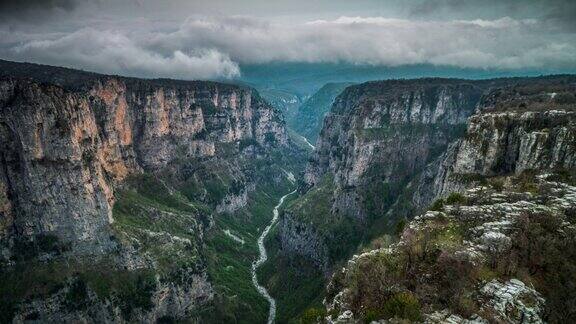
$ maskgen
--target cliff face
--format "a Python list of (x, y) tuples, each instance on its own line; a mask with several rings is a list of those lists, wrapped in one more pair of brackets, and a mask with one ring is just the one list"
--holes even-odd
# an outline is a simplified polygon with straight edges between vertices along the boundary
[(574, 94), (576, 90), (573, 83), (556, 82), (544, 85), (528, 84), (506, 87), (493, 90), (486, 94), (479, 104), (478, 113), (469, 118), (467, 130), (463, 138), (453, 143), (445, 153), (427, 167), (425, 171), (408, 187), (408, 191), (414, 190), (411, 201), (416, 208), (424, 208), (436, 199), (477, 184), (485, 177), (509, 174), (519, 174), (525, 171), (536, 170), (571, 170), (576, 168), (576, 116)]
[[(481, 88), (467, 81), (435, 79), (423, 80), (373, 82), (349, 87), (335, 100), (331, 112), (327, 115), (313, 156), (306, 169), (305, 180), (307, 188), (323, 187), (324, 196), (319, 198), (325, 201), (328, 206), (325, 214), (299, 215), (300, 211), (288, 208), (285, 217), (292, 217), (296, 221), (311, 224), (330, 245), (330, 260), (346, 255), (346, 250), (357, 244), (362, 231), (354, 223), (364, 226), (372, 223), (385, 213), (406, 184), (430, 161), (437, 157), (452, 141), (464, 131), (467, 117), (471, 115), (482, 92)], [(301, 231), (284, 237), (296, 237), (305, 233)], [(307, 255), (306, 250), (301, 248), (301, 254)], [(328, 177), (333, 180), (325, 181)]]
[(281, 117), (248, 89), (214, 83), (184, 82), (173, 86), (113, 77), (105, 77), (86, 84), (86, 91), (72, 91), (62, 87), (14, 78), (3, 78), (0, 82), (0, 117), (2, 186), (9, 196), (12, 230), (20, 236), (31, 237), (40, 234), (53, 234), (66, 242), (74, 242), (75, 248), (93, 251), (106, 250), (112, 245), (106, 237), (107, 226), (114, 221), (111, 213), (114, 200), (113, 186), (131, 174), (143, 171), (158, 171), (182, 156), (190, 159), (215, 156), (217, 144), (251, 140), (265, 147), (272, 145), (288, 145)]
[[(446, 82), (442, 80), (428, 81), (394, 81), (368, 84), (350, 87), (337, 99), (330, 114), (326, 118), (316, 152), (307, 169), (305, 177), (308, 185), (313, 185), (327, 172), (335, 175), (334, 182), (337, 188), (343, 191), (342, 196), (352, 196), (355, 200), (360, 187), (380, 182), (399, 183), (416, 172), (458, 135), (458, 128), (462, 128), (468, 116), (472, 114), (476, 103), (481, 93), (481, 89), (465, 82)], [(356, 217), (365, 218), (367, 211), (361, 208), (354, 212)]]
[[(263, 159), (274, 150), (290, 148), (282, 117), (249, 88), (210, 82), (191, 82), (168, 80), (144, 80), (103, 75), (52, 67), (0, 61), (0, 231), (2, 280), (7, 282), (18, 276), (20, 264), (40, 262), (37, 266), (24, 272), (30, 278), (25, 280), (32, 288), (11, 295), (14, 288), (0, 287), (3, 301), (0, 306), (7, 320), (13, 315), (21, 319), (35, 318), (51, 321), (76, 321), (99, 318), (103, 321), (154, 321), (163, 316), (179, 319), (187, 318), (194, 309), (212, 299), (213, 293), (202, 256), (203, 232), (212, 224), (214, 214), (233, 212), (247, 205), (247, 191), (253, 190), (258, 170), (252, 170), (246, 161)], [(34, 285), (47, 266), (58, 269), (59, 275), (48, 280), (55, 285), (54, 290), (30, 297)], [(83, 307), (69, 307), (68, 295), (77, 293), (79, 288)], [(126, 295), (128, 291), (137, 291), (140, 297)], [(104, 280), (105, 290), (93, 279)], [(33, 300), (21, 304), (19, 298)], [(174, 258), (175, 262), (166, 262), (166, 258)]]
[[(347, 88), (336, 100), (324, 124), (316, 150), (306, 169), (303, 201), (322, 186), (329, 209), (323, 213), (301, 212), (307, 208), (287, 209), (286, 216), (313, 229), (285, 235), (293, 243), (294, 237), (310, 232), (319, 233), (328, 246), (328, 250), (341, 249), (343, 237), (349, 243), (348, 250), (353, 250), (360, 241), (360, 237), (369, 238), (378, 233), (391, 232), (396, 222), (425, 208), (437, 198), (478, 184), (478, 177), (517, 173), (530, 169), (547, 170), (574, 168), (574, 77), (554, 77), (473, 81), (434, 79), (372, 82)], [(344, 233), (340, 224), (360, 224), (355, 232), (350, 230)], [(333, 252), (329, 258), (333, 260), (342, 254)], [(299, 254), (315, 257), (301, 248)], [(333, 181), (325, 182), (329, 176)]]

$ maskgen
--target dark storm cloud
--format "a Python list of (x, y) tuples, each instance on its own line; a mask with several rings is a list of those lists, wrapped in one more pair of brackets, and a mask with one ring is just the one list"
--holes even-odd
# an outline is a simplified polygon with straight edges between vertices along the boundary
[[(354, 3), (366, 13), (351, 11), (350, 2), (297, 0), (288, 2), (213, 0), (209, 2), (197, 0), (175, 0), (157, 1), (147, 0), (49, 1), (28, 1), (20, 10), (52, 12), (56, 18), (46, 19), (42, 24), (17, 21), (7, 23), (0, 20), (0, 57), (81, 68), (102, 72), (154, 77), (197, 78), (233, 77), (240, 75), (239, 65), (275, 62), (344, 63), (392, 66), (415, 64), (428, 64), (467, 68), (506, 69), (576, 69), (576, 28), (572, 28), (575, 4), (566, 0), (483, 1), (453, 0), (414, 1), (410, 2), (395, 0), (359, 0)], [(314, 16), (309, 9), (296, 16), (282, 16), (302, 4), (302, 8), (318, 8)], [(251, 11), (262, 13), (261, 17), (234, 14)], [(281, 16), (273, 16), (267, 12), (274, 12)], [(12, 13), (22, 12), (12, 8)]]
[(40, 18), (43, 16), (50, 15), (54, 11), (70, 11), (77, 7), (77, 0), (0, 0), (0, 17), (4, 19), (23, 19), (27, 20)]

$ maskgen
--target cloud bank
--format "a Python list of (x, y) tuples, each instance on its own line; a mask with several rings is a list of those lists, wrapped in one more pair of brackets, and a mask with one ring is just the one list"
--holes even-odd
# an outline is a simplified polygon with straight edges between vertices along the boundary
[(186, 52), (176, 49), (169, 53), (162, 54), (143, 47), (125, 34), (111, 31), (102, 31), (90, 28), (85, 28), (52, 40), (34, 40), (25, 42), (9, 49), (13, 56), (27, 60), (33, 60), (63, 66), (81, 67), (88, 70), (104, 73), (130, 75), (159, 78), (164, 77), (190, 79), (207, 79), (216, 77), (229, 78), (238, 76), (240, 72), (238, 65), (227, 56), (214, 49), (206, 49), (190, 50)]
[(544, 20), (503, 18), (495, 19), (449, 20), (396, 19), (380, 17), (342, 17), (330, 20), (318, 20), (301, 23), (277, 23), (264, 19), (233, 16), (192, 17), (171, 28), (157, 24), (139, 21), (136, 29), (129, 24), (94, 24), (90, 27), (53, 32), (23, 31), (16, 33), (0, 25), (0, 55), (5, 58), (82, 68), (99, 72), (149, 77), (167, 77), (188, 79), (233, 78), (240, 75), (239, 64), (254, 64), (276, 62), (345, 63), (393, 66), (416, 64), (427, 64), (467, 68), (506, 69), (574, 69), (576, 65), (576, 33)]

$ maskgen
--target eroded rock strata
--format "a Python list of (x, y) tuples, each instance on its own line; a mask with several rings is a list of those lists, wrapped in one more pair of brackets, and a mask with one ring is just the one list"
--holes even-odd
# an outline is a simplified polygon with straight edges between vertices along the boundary
[[(0, 61), (0, 237), (3, 280), (5, 284), (2, 307), (3, 319), (75, 322), (79, 321), (108, 322), (138, 321), (151, 322), (164, 317), (175, 319), (191, 318), (199, 306), (211, 300), (214, 292), (206, 273), (202, 250), (202, 234), (213, 222), (214, 213), (230, 213), (246, 206), (247, 192), (253, 190), (257, 172), (246, 161), (266, 160), (271, 151), (290, 147), (281, 115), (260, 98), (253, 89), (211, 82), (133, 79), (38, 65)], [(31, 287), (10, 286), (20, 279)], [(34, 284), (44, 287), (34, 293)]]

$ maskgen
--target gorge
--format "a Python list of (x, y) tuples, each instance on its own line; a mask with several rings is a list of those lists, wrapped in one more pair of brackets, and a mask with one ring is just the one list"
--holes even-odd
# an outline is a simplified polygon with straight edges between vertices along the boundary
[(573, 244), (576, 173), (576, 77), (571, 75), (476, 80), (432, 78), (329, 84), (308, 100), (299, 113), (311, 118), (299, 120), (306, 131), (289, 129), (290, 123), (252, 87), (217, 82), (127, 78), (50, 66), (0, 61), (0, 322), (126, 322), (277, 323), (310, 322), (352, 323), (395, 320), (436, 323), (469, 321), (486, 322), (561, 322), (573, 319), (574, 249)]

